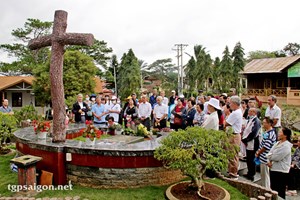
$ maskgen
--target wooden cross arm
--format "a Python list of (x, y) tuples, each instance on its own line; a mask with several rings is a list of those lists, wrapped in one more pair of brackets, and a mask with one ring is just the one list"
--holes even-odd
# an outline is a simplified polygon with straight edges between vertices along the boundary
[(77, 45), (88, 46), (92, 46), (94, 42), (94, 37), (92, 34), (72, 33), (62, 33), (64, 34), (56, 35), (42, 36), (35, 39), (29, 41), (28, 47), (32, 50), (39, 49), (43, 47), (50, 46), (52, 45), (52, 41), (58, 42), (58, 43), (66, 45)]
[(55, 37), (55, 41), (59, 42), (59, 43), (67, 45), (77, 45), (88, 46), (92, 46), (94, 42), (94, 38), (93, 34), (74, 33), (73, 33), (65, 33), (61, 35)]
[(33, 50), (43, 48), (41, 47), (51, 46), (52, 41), (51, 40), (51, 35), (47, 36), (43, 36), (30, 40), (28, 44), (29, 49)]

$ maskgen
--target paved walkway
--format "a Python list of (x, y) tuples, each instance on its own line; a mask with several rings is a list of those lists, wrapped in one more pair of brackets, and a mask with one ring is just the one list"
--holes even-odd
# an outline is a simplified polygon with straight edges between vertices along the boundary
[[(244, 181), (251, 182), (251, 181), (243, 177), (242, 174), (245, 174), (247, 171), (247, 167), (246, 162), (240, 161), (239, 172), (240, 175), (238, 179)], [(287, 196), (286, 194), (286, 200), (300, 200), (300, 190), (297, 190), (297, 195), (295, 196)], [(252, 182), (256, 183), (260, 185), (260, 178), (261, 180), (260, 173), (258, 172), (256, 172), (256, 174), (254, 178), (254, 181)], [(279, 200), (283, 199), (279, 197)]]

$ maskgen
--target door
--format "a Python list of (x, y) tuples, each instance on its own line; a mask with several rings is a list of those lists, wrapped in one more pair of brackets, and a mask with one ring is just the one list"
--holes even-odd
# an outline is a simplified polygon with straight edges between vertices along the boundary
[(271, 92), (272, 86), (272, 80), (270, 79), (265, 79), (264, 84), (265, 96), (267, 96), (271, 95), (272, 91)]

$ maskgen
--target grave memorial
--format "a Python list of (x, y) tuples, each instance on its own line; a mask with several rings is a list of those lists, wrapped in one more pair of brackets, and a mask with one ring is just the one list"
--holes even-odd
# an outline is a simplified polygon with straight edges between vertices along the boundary
[(70, 180), (75, 184), (99, 188), (117, 188), (140, 187), (151, 185), (166, 185), (181, 180), (183, 177), (179, 170), (169, 170), (163, 167), (163, 163), (154, 158), (154, 151), (163, 137), (146, 140), (142, 137), (117, 135), (110, 138), (96, 141), (95, 145), (91, 146), (87, 146), (85, 142), (73, 139), (80, 136), (80, 130), (87, 127), (85, 124), (69, 124), (67, 129), (65, 126), (65, 110), (63, 80), (63, 61), (64, 45), (92, 45), (93, 41), (93, 35), (87, 34), (65, 33), (67, 24), (67, 12), (63, 11), (56, 11), (54, 19), (53, 33), (49, 36), (43, 36), (30, 41), (29, 48), (36, 49), (52, 45), (50, 69), (51, 89), (52, 104), (54, 112), (53, 117), (53, 138), (48, 138), (45, 140), (38, 140), (32, 126), (17, 130), (14, 134), (16, 138), (16, 149), (22, 153), (40, 157), (43, 159), (37, 163), (36, 168), (53, 173), (53, 181), (55, 185), (62, 185), (67, 184)]

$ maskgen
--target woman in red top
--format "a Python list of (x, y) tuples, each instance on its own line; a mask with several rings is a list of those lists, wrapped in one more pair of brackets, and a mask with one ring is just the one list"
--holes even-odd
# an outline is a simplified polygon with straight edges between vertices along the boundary
[(184, 116), (185, 116), (187, 112), (185, 107), (183, 105), (184, 100), (183, 98), (179, 98), (177, 101), (177, 105), (175, 107), (172, 111), (171, 113), (174, 115), (174, 126), (173, 126), (176, 131), (179, 129), (185, 129)]

